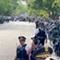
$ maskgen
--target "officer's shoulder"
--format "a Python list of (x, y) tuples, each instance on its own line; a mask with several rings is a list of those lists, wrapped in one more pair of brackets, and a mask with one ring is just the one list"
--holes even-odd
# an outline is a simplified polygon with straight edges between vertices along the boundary
[(22, 47), (27, 47), (29, 45), (26, 44)]
[(39, 28), (38, 28), (35, 30), (39, 30)]
[(18, 45), (17, 48), (18, 49), (22, 46)]
[(29, 47), (28, 43), (27, 45), (26, 43), (26, 47)]
[(39, 31), (39, 28), (37, 28), (36, 31)]
[(30, 46), (28, 45), (26, 45), (25, 49), (26, 51), (29, 50)]

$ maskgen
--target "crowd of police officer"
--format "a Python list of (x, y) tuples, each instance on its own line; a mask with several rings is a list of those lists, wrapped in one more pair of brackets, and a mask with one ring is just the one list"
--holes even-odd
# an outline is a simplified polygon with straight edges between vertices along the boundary
[(17, 16), (0, 16), (0, 24), (3, 24), (4, 22), (15, 21), (24, 21), (33, 22), (33, 20), (34, 20), (32, 16), (28, 16), (22, 15), (24, 16), (20, 15), (15, 15)]
[[(56, 56), (59, 56), (60, 58), (60, 52), (59, 54), (60, 48), (60, 20), (56, 21), (57, 20), (53, 20), (51, 19), (52, 20), (39, 19), (40, 20), (36, 20), (36, 29), (37, 27), (36, 32), (34, 36), (34, 37), (31, 38), (33, 42), (32, 43), (30, 48), (27, 44), (25, 44), (26, 38), (27, 37), (21, 36), (18, 37), (20, 45), (17, 47), (16, 52), (16, 56), (14, 60), (36, 60), (36, 57), (35, 59), (34, 54), (36, 54), (35, 52), (38, 50), (37, 54), (38, 53), (39, 53), (40, 49), (39, 51), (38, 49), (44, 48), (44, 44), (46, 43), (48, 39), (53, 42), (52, 43), (51, 45), (54, 46), (53, 47), (56, 54)], [(49, 51), (49, 49), (48, 52), (50, 52), (52, 55), (53, 49)], [(40, 58), (40, 60), (46, 60), (41, 58)], [(55, 60), (52, 58), (50, 59), (49, 60), (53, 59), (51, 60)], [(46, 50), (41, 49), (44, 51)], [(53, 44), (54, 45), (52, 45), (52, 44)], [(39, 59), (38, 58), (38, 60), (39, 60)]]
[[(60, 20), (46, 19), (48, 20), (43, 19), (39, 19), (41, 20), (36, 21), (36, 28), (40, 27), (39, 26), (38, 23), (41, 22), (43, 22), (43, 26), (47, 34), (47, 38), (51, 41), (50, 42), (53, 47), (54, 51), (56, 54), (56, 56), (60, 57), (60, 52), (59, 54), (60, 48)], [(58, 59), (59, 58), (53, 59), (52, 57), (52, 60), (59, 60), (60, 58)], [(49, 58), (48, 60), (50, 60)], [(51, 43), (51, 42), (52, 42), (53, 43)]]
[(30, 48), (29, 47), (26, 43), (25, 45), (25, 40), (27, 39), (23, 36), (20, 36), (18, 37), (20, 45), (17, 47), (15, 60), (28, 60), (30, 55), (31, 60), (35, 60), (34, 56), (33, 58), (33, 53), (39, 48), (43, 47), (44, 46), (44, 42), (46, 38), (47, 40), (47, 37), (45, 33), (45, 30), (43, 28), (43, 23), (39, 23), (40, 26), (39, 27), (36, 31), (35, 36), (31, 38), (33, 41)]

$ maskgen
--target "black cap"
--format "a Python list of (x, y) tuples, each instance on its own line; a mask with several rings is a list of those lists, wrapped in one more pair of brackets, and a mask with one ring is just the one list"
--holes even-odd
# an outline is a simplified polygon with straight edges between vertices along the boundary
[(53, 49), (50, 47), (40, 47), (42, 48), (38, 48), (33, 54), (33, 57), (38, 58), (46, 58), (50, 56), (51, 56), (52, 52), (53, 54)]
[(19, 36), (18, 39), (21, 41), (25, 41), (26, 39), (27, 38), (23, 36)]

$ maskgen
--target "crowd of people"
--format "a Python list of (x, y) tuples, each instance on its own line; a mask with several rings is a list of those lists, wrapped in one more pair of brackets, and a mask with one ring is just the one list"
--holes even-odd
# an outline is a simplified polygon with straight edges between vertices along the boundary
[[(28, 44), (25, 44), (25, 41), (26, 41), (26, 37), (23, 36), (20, 36), (18, 37), (19, 43), (21, 44), (18, 46), (16, 50), (16, 55), (14, 60), (59, 60), (59, 58), (58, 57), (60, 57), (60, 53), (59, 52), (60, 51), (60, 41), (59, 40), (60, 40), (60, 20), (56, 21), (55, 20), (45, 20), (45, 19), (37, 20), (36, 22), (38, 21), (38, 27), (36, 23), (36, 27), (37, 29), (36, 29), (36, 33), (35, 33), (34, 37), (31, 38), (32, 39), (31, 47), (28, 46)], [(41, 53), (41, 52), (45, 52), (45, 50), (47, 50), (47, 49), (45, 49), (46, 47), (44, 47), (44, 44), (47, 43), (47, 40), (50, 39), (50, 41), (52, 41), (53, 45), (52, 47), (53, 47), (53, 49), (51, 48), (50, 51), (48, 50), (49, 55), (46, 58), (43, 59), (43, 58), (37, 58), (35, 57), (35, 54), (37, 55), (39, 52)], [(49, 57), (51, 53), (52, 54), (53, 50), (55, 51), (56, 56), (53, 57)], [(42, 51), (40, 52), (40, 49), (42, 49)], [(36, 53), (37, 50), (39, 51)], [(43, 54), (43, 53), (42, 53)], [(46, 53), (47, 54), (47, 53)], [(43, 57), (44, 57), (44, 56)], [(55, 57), (55, 58), (54, 58)]]

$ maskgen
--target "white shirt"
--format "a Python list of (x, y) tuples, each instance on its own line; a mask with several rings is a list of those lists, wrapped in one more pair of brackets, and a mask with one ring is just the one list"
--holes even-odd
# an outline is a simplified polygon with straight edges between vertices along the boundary
[(26, 44), (25, 50), (28, 51), (30, 47), (27, 45)]
[[(36, 31), (35, 35), (37, 35), (39, 33), (39, 29), (43, 30), (43, 28), (40, 28), (40, 27), (36, 29)], [(45, 33), (48, 38), (48, 35), (45, 29)]]
[[(30, 47), (27, 45), (26, 44), (25, 50), (28, 51)], [(23, 47), (19, 45), (17, 48)]]
[(39, 29), (43, 30), (43, 28), (40, 28), (40, 27), (36, 29), (36, 31), (35, 35), (39, 33)]

